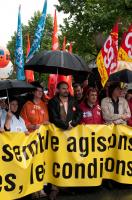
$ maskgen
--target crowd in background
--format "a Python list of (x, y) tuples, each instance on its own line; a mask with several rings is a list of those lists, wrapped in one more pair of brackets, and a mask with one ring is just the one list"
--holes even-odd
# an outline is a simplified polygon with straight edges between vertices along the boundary
[(9, 131), (24, 132), (27, 134), (29, 134), (33, 131), (39, 128), (40, 125), (44, 124), (53, 123), (58, 127), (65, 130), (76, 126), (79, 124), (112, 124), (110, 123), (119, 124), (126, 124), (132, 127), (132, 119), (131, 115), (132, 111), (132, 89), (126, 90), (126, 88), (122, 88), (120, 83), (116, 83), (107, 84), (105, 88), (101, 92), (96, 88), (89, 87), (88, 84), (82, 85), (78, 83), (74, 83), (73, 87), (74, 91), (74, 97), (69, 92), (69, 85), (65, 82), (61, 82), (57, 85), (57, 89), (56, 94), (53, 98), (47, 100), (45, 95), (43, 91), (43, 88), (39, 82), (34, 82), (33, 84), (35, 87), (34, 91), (29, 94), (25, 96), (19, 97), (9, 97), (9, 103), (7, 100), (1, 102), (0, 121), (1, 128), (1, 132), (5, 130), (5, 131)]

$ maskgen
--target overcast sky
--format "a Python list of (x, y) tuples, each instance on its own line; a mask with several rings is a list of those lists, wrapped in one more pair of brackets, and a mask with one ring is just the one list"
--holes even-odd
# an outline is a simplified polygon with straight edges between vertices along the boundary
[[(0, 46), (5, 46), (5, 48), (7, 43), (11, 38), (11, 37), (16, 29), (17, 31), (17, 27), (18, 9), (20, 3), (21, 5), (21, 19), (23, 24), (26, 25), (27, 25), (29, 19), (33, 16), (34, 12), (39, 10), (42, 11), (44, 3), (44, 0), (0, 0), (0, 17), (1, 21), (0, 25)], [(51, 14), (53, 17), (54, 15), (55, 6), (53, 5), (58, 4), (58, 0), (48, 0), (48, 4), (47, 13)], [(57, 13), (58, 20), (58, 24), (62, 23), (63, 21), (63, 17), (64, 17), (63, 13)]]

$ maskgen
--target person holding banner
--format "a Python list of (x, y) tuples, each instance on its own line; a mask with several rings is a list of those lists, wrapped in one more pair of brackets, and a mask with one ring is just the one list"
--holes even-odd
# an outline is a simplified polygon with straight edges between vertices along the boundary
[(52, 98), (49, 102), (48, 106), (49, 112), (49, 116), (50, 122), (55, 124), (57, 127), (62, 129), (67, 130), (71, 129), (79, 124), (80, 121), (82, 116), (82, 112), (79, 107), (77, 103), (74, 98), (69, 94), (68, 87), (68, 83), (63, 81), (64, 82), (59, 82), (57, 86), (58, 91), (56, 96)]
[(119, 83), (113, 83), (113, 84), (109, 86), (109, 97), (104, 98), (101, 103), (101, 108), (103, 116), (103, 120), (104, 119), (106, 123), (111, 124), (109, 123), (120, 124), (127, 124), (128, 119), (131, 117), (130, 109), (128, 104), (125, 98), (121, 97), (121, 88)]
[[(25, 123), (22, 117), (19, 116), (18, 109), (18, 99), (15, 97), (10, 97), (9, 100), (9, 102), (7, 102), (8, 107), (10, 108), (6, 109), (2, 109), (1, 118), (1, 128), (6, 131), (19, 132), (25, 132), (27, 135), (28, 131), (26, 127)], [(9, 106), (8, 104), (9, 103)]]
[(82, 111), (83, 112), (83, 116), (80, 123), (83, 124), (102, 124), (103, 122), (102, 116), (101, 109), (98, 103), (98, 93), (96, 89), (94, 88), (89, 88), (87, 92), (86, 99), (80, 104), (80, 108)]
[(37, 129), (43, 124), (47, 124), (49, 123), (49, 119), (47, 106), (45, 102), (42, 100), (43, 94), (43, 87), (39, 84), (40, 83), (35, 81), (33, 84), (35, 88), (35, 89), (32, 95), (33, 95), (32, 100), (30, 97), (30, 100), (25, 103), (21, 111), (21, 115), (23, 118), (26, 124), (28, 130), (31, 132)]
[[(57, 86), (58, 91), (56, 96), (51, 99), (48, 104), (49, 116), (50, 122), (55, 124), (58, 128), (60, 128), (64, 130), (69, 130), (78, 125), (82, 117), (82, 112), (79, 107), (77, 103), (74, 98), (69, 93), (69, 86), (67, 82), (63, 81), (61, 82), (59, 82)], [(51, 191), (49, 195), (49, 199), (51, 200), (55, 200), (59, 192), (59, 188), (57, 186), (53, 185), (51, 187)]]

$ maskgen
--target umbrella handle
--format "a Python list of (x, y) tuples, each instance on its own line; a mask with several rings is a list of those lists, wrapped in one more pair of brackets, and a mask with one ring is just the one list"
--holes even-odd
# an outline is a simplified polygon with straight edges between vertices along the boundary
[(58, 81), (58, 67), (57, 69), (57, 73), (56, 76), (57, 74), (56, 79), (55, 87), (54, 96), (56, 92), (56, 89)]
[(10, 111), (10, 107), (9, 98), (8, 89), (6, 89), (7, 98), (9, 111)]

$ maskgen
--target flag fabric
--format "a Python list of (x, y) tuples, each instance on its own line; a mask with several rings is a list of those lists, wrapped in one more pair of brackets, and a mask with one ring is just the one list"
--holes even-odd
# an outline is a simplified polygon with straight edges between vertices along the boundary
[(58, 30), (57, 21), (56, 9), (55, 11), (54, 18), (54, 25), (53, 29), (52, 42), (52, 50), (58, 50), (59, 48), (58, 34)]
[(66, 49), (66, 37), (64, 35), (63, 45), (62, 46), (62, 50), (65, 51)]
[[(27, 82), (29, 82), (29, 83), (33, 81), (34, 81), (34, 72), (31, 70), (25, 70), (25, 74)], [(26, 52), (26, 56), (28, 56), (30, 49), (30, 41), (29, 34), (27, 34), (27, 45)]]
[(44, 6), (43, 9), (42, 14), (38, 23), (37, 29), (36, 29), (34, 38), (30, 51), (26, 60), (26, 62), (30, 60), (33, 56), (36, 51), (40, 48), (40, 44), (42, 36), (44, 31), (46, 19), (47, 7), (47, 0), (45, 0)]
[[(55, 94), (56, 90), (58, 75), (58, 74), (50, 74), (48, 78), (48, 94), (51, 99)], [(54, 51), (59, 49), (58, 33), (57, 18), (56, 11), (55, 9), (54, 18), (53, 32), (52, 37), (52, 50)]]
[(71, 54), (72, 52), (72, 42), (70, 42), (69, 50), (68, 50)]
[(26, 53), (26, 57), (27, 57), (30, 51), (30, 38), (28, 33), (27, 35), (27, 44)]
[[(51, 98), (55, 95), (56, 91), (57, 84), (60, 82), (64, 81), (68, 83), (69, 87), (70, 90), (69, 90), (72, 95), (73, 93), (73, 92), (71, 88), (72, 80), (71, 76), (67, 76), (56, 74), (51, 74), (50, 76), (49, 74), (48, 83), (48, 89), (49, 97)], [(53, 34), (52, 37), (52, 50), (54, 51), (59, 49), (58, 31), (57, 20), (56, 10), (55, 9), (54, 20)], [(63, 46), (63, 51), (67, 50), (66, 49), (66, 37), (64, 37)]]
[(25, 80), (24, 67), (24, 62), (23, 51), (23, 47), (22, 32), (21, 16), (21, 6), (19, 6), (18, 19), (17, 33), (16, 38), (16, 45), (15, 56), (16, 72), (17, 76), (17, 80)]
[(121, 45), (119, 49), (118, 56), (118, 60), (120, 60), (128, 62), (132, 62), (132, 25), (130, 25), (129, 29), (128, 27), (128, 32), (124, 32), (122, 39)]
[[(58, 83), (63, 81), (68, 83), (69, 87), (69, 91), (72, 96), (73, 94), (72, 81), (72, 76), (71, 75), (67, 76), (62, 75), (58, 75), (57, 81), (57, 85)], [(63, 49), (61, 50), (66, 51), (66, 37), (64, 37), (63, 44)], [(70, 53), (72, 53), (72, 49), (70, 49)]]
[(105, 42), (104, 45), (100, 51), (97, 57), (96, 63), (98, 68), (99, 73), (101, 77), (101, 82), (103, 86), (104, 87), (110, 75), (117, 67), (118, 51), (118, 21), (114, 26), (109, 36)]

